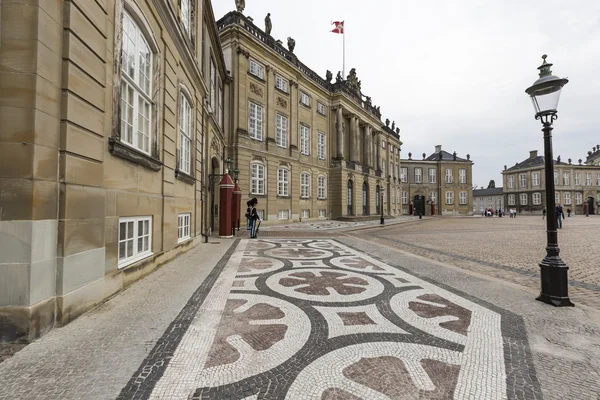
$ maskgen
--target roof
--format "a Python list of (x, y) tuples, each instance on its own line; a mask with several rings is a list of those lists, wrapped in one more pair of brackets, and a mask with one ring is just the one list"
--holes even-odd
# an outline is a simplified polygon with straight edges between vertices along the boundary
[[(518, 170), (527, 168), (538, 167), (543, 167), (545, 163), (544, 156), (538, 156), (533, 158), (529, 158), (521, 162), (516, 164), (516, 165), (505, 170), (504, 173), (512, 170)], [(553, 159), (553, 165), (570, 165), (563, 162), (559, 162)]]
[[(441, 150), (442, 156), (442, 161), (455, 161), (470, 162), (470, 160), (468, 160), (461, 158), (457, 156), (454, 160), (454, 155), (443, 150)], [(441, 152), (435, 152), (429, 156), (424, 160), (429, 161), (438, 161), (439, 159), (439, 153)]]
[(504, 188), (501, 187), (497, 188), (477, 189), (472, 192), (474, 197), (479, 196), (485, 196), (502, 195), (503, 193), (503, 189)]

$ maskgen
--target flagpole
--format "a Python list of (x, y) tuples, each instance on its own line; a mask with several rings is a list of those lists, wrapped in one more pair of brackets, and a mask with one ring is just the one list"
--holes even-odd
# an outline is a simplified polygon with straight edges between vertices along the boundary
[(344, 21), (343, 34), (343, 72), (342, 76), (343, 80), (346, 76), (345, 73), (345, 23)]

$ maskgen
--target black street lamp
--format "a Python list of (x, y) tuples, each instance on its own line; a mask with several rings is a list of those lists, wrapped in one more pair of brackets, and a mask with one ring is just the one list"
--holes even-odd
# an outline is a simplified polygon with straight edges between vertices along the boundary
[(381, 186), (380, 193), (381, 191), (381, 196), (380, 207), (381, 211), (380, 224), (383, 225), (384, 223), (384, 200), (385, 190), (383, 186)]
[(545, 159), (546, 203), (548, 213), (547, 224), (547, 238), (546, 257), (540, 262), (541, 286), (541, 291), (536, 300), (559, 307), (575, 305), (570, 301), (568, 294), (568, 267), (559, 256), (560, 250), (558, 246), (557, 227), (557, 217), (552, 206), (555, 201), (554, 168), (553, 163), (552, 136), (552, 124), (557, 118), (557, 107), (562, 87), (568, 83), (568, 79), (553, 76), (550, 68), (553, 64), (546, 62), (547, 55), (542, 55), (543, 62), (539, 69), (539, 79), (525, 91), (531, 97), (534, 107), (536, 120), (540, 120), (543, 124)]

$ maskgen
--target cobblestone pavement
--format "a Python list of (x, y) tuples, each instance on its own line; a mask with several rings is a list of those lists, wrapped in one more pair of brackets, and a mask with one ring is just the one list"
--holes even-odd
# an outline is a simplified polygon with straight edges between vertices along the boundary
[(600, 389), (600, 331), (580, 308), (554, 308), (533, 300), (531, 293), (439, 263), (403, 253), (383, 244), (335, 234), (335, 238), (282, 238), (242, 239), (198, 246), (65, 327), (54, 330), (0, 365), (0, 399), (388, 399), (596, 399)]
[[(308, 222), (300, 222), (288, 224), (274, 225), (270, 225), (261, 227), (261, 231), (318, 231), (341, 230), (379, 225), (380, 219), (374, 219), (376, 220), (362, 221), (343, 221), (331, 220)], [(403, 216), (397, 216), (399, 217), (389, 218), (384, 221), (388, 224), (394, 224), (408, 221), (412, 221), (415, 217)]]
[[(545, 257), (546, 237), (546, 222), (539, 217), (528, 216), (519, 218), (434, 218), (378, 228), (356, 231), (349, 234), (422, 256), (454, 265), (461, 268), (485, 274), (537, 290), (540, 286), (539, 271), (539, 262)], [(563, 226), (558, 232), (558, 237), (561, 257), (569, 267), (570, 293), (572, 301), (600, 309), (600, 246), (597, 238), (600, 231), (600, 216), (575, 216), (565, 220)]]

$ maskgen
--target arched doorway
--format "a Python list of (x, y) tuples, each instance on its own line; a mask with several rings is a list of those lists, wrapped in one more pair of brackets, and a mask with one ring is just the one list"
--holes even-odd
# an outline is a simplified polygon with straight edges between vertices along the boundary
[(379, 184), (376, 188), (376, 214), (378, 214), (379, 215), (381, 211), (380, 208), (380, 200), (381, 190)]
[(363, 182), (362, 193), (362, 205), (363, 209), (362, 211), (363, 215), (368, 215), (369, 213), (368, 194), (368, 186), (367, 182)]
[(211, 161), (211, 172), (212, 178), (210, 181), (209, 189), (210, 191), (210, 226), (211, 232), (215, 232), (215, 226), (217, 225), (218, 213), (218, 203), (216, 197), (216, 193), (218, 189), (218, 183), (219, 181), (217, 175), (219, 172), (219, 164), (217, 158), (213, 157)]
[(353, 182), (350, 180), (348, 180), (347, 187), (347, 215), (349, 216), (354, 215), (353, 212)]
[(415, 195), (413, 199), (414, 211), (414, 215), (425, 215), (425, 197), (422, 195)]

